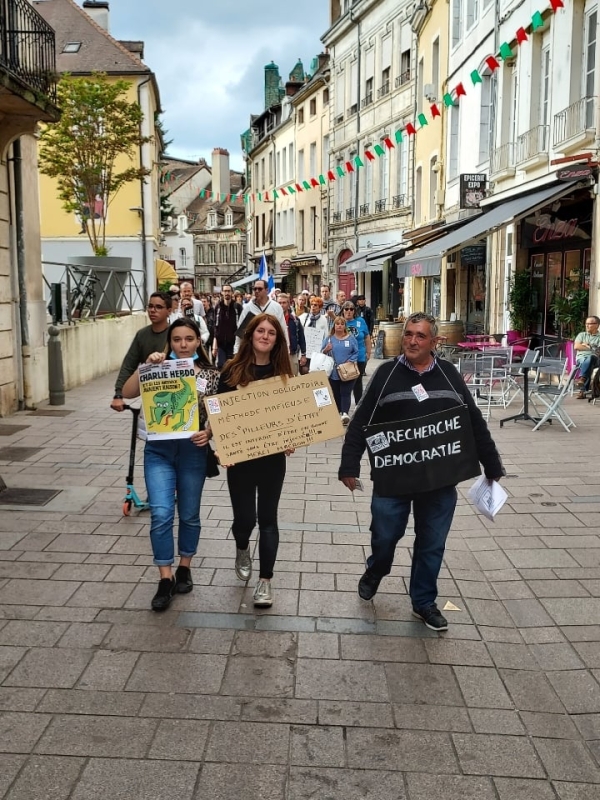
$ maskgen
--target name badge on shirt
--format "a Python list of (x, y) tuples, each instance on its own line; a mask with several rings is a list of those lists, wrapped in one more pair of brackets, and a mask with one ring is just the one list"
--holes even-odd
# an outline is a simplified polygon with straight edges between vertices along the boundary
[(416, 398), (420, 402), (426, 400), (429, 396), (421, 383), (412, 387), (412, 390)]
[(347, 348), (351, 345), (350, 344), (349, 340), (346, 340), (344, 343)]
[(196, 388), (199, 393), (203, 394), (206, 392), (207, 386), (208, 383), (206, 379), (201, 378), (197, 378), (196, 381)]

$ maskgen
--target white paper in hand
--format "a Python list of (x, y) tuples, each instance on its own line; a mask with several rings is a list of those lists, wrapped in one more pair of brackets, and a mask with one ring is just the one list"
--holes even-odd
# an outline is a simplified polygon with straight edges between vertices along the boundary
[(484, 476), (480, 476), (469, 490), (468, 495), (469, 499), (473, 504), (477, 510), (490, 520), (493, 520), (495, 516), (500, 510), (506, 501), (508, 497), (507, 493), (497, 481), (490, 481)]

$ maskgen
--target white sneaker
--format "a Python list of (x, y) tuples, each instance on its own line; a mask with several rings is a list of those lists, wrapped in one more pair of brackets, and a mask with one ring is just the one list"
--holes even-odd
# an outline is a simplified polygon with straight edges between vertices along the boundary
[(341, 420), (343, 425), (346, 426), (349, 424), (350, 418), (348, 414), (346, 413), (342, 413), (341, 416)]
[(259, 579), (253, 595), (254, 605), (256, 607), (271, 607), (273, 602), (273, 596), (271, 582), (262, 580)]

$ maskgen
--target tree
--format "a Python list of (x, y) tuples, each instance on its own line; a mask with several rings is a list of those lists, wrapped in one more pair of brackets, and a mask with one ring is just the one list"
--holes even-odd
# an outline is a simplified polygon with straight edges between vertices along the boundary
[(141, 133), (143, 113), (138, 103), (126, 99), (132, 84), (124, 80), (111, 81), (104, 73), (94, 73), (84, 77), (62, 76), (57, 88), (58, 104), (63, 113), (59, 122), (47, 126), (41, 135), (40, 168), (41, 172), (57, 180), (59, 198), (65, 211), (78, 215), (95, 255), (106, 255), (106, 222), (109, 205), (121, 188), (132, 181), (141, 180), (151, 173), (149, 169), (133, 165), (139, 160), (139, 148), (152, 140)]

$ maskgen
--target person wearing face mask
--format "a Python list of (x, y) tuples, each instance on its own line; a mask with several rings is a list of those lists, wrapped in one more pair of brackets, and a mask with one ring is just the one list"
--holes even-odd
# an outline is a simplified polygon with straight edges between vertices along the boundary
[[(159, 364), (168, 359), (194, 359), (199, 413), (199, 428), (190, 438), (154, 439), (146, 442), (144, 454), (144, 471), (151, 517), (150, 536), (155, 563), (159, 570), (160, 580), (151, 604), (153, 610), (159, 612), (167, 609), (175, 594), (191, 592), (193, 585), (190, 566), (197, 549), (200, 533), (200, 518), (199, 513), (202, 491), (207, 471), (208, 445), (212, 433), (206, 427), (207, 416), (202, 398), (217, 391), (220, 373), (211, 366), (201, 342), (200, 331), (194, 319), (183, 317), (172, 322), (167, 333), (167, 344), (165, 350), (151, 353), (145, 361), (150, 364)], [(140, 393), (139, 372), (135, 371), (123, 386), (123, 397), (127, 399), (138, 397)], [(173, 528), (176, 503), (179, 519), (178, 537), (179, 564), (173, 576), (174, 550)]]
[[(232, 531), (236, 544), (235, 573), (240, 580), (249, 582), (252, 572), (252, 559), (250, 549), (250, 537), (257, 521), (259, 529), (259, 577), (253, 597), (255, 607), (270, 607), (273, 603), (272, 580), (279, 542), (278, 508), (286, 470), (286, 455), (291, 455), (292, 449), (239, 463), (227, 468), (227, 479), (233, 513)], [(248, 385), (252, 382), (276, 376), (293, 377), (289, 354), (289, 345), (279, 321), (274, 315), (263, 313), (253, 318), (243, 332), (239, 349), (235, 356), (224, 365), (217, 392), (229, 392)]]

